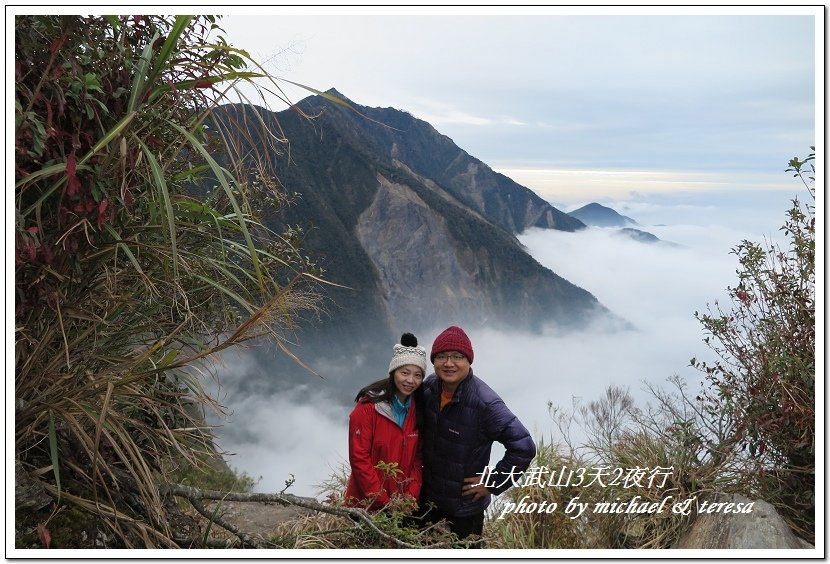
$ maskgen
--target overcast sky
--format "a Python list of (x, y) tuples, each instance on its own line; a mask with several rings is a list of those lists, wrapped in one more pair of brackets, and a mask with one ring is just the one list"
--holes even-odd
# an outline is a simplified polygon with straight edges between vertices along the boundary
[[(562, 207), (610, 198), (633, 199), (652, 192), (688, 193), (788, 189), (788, 179), (780, 174), (790, 156), (803, 156), (816, 141), (816, 86), (823, 88), (822, 61), (817, 61), (816, 26), (821, 26), (821, 8), (659, 8), (563, 8), (489, 9), (494, 15), (473, 15), (484, 8), (411, 9), (403, 16), (399, 8), (349, 8), (332, 15), (333, 8), (295, 8), (291, 12), (315, 15), (268, 15), (265, 7), (221, 19), (229, 43), (245, 49), (275, 75), (322, 90), (333, 88), (360, 105), (401, 109), (429, 122), (470, 154)], [(308, 92), (285, 86), (292, 101), (307, 96)], [(274, 110), (285, 106), (272, 100)]]

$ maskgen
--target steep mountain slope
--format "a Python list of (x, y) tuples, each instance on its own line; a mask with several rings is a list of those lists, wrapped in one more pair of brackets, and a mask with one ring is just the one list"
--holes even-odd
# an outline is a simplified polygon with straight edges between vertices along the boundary
[[(298, 107), (315, 118), (310, 121), (289, 110), (277, 114), (249, 106), (222, 106), (214, 117), (214, 126), (236, 131), (240, 154), (254, 153), (268, 158), (269, 171), (295, 199), (292, 205), (266, 209), (267, 223), (274, 229), (297, 224), (306, 232), (301, 247), (323, 265), (327, 278), (349, 289), (324, 288), (331, 305), (327, 317), (301, 327), (299, 341), (305, 358), (349, 354), (352, 359), (383, 357), (402, 330), (427, 331), (453, 323), (531, 330), (550, 325), (566, 328), (579, 326), (594, 314), (608, 313), (589, 292), (572, 284), (536, 262), (522, 247), (514, 235), (531, 226), (574, 231), (585, 224), (558, 210), (528, 190), (467, 154), (428, 124), (400, 110), (361, 107), (344, 108), (315, 95), (301, 102)], [(290, 160), (284, 144), (275, 141), (283, 136), (289, 140)], [(259, 127), (255, 112), (262, 114), (266, 128)]]

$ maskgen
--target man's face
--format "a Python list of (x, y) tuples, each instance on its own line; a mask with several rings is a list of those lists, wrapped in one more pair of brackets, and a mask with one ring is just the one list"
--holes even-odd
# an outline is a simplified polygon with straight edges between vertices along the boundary
[(457, 351), (447, 351), (436, 355), (433, 362), (436, 374), (447, 387), (453, 389), (462, 381), (466, 378), (470, 370), (470, 363), (464, 355)]

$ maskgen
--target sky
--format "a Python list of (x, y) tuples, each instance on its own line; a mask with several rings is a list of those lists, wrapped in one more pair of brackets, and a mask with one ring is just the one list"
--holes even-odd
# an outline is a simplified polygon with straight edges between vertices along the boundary
[[(263, 7), (219, 20), (229, 42), (246, 50), (272, 74), (322, 91), (333, 87), (360, 106), (400, 108), (428, 122), (470, 154), (564, 208), (596, 200), (622, 199), (636, 201), (656, 191), (673, 194), (726, 193), (736, 200), (749, 191), (782, 190), (789, 184), (781, 172), (790, 157), (804, 155), (820, 136), (816, 91), (823, 88), (821, 53), (816, 48), (817, 26), (821, 26), (820, 8), (598, 8), (493, 8), (489, 10), (464, 8), (398, 9), (390, 8), (292, 9), (296, 15), (268, 15)], [(293, 102), (310, 94), (285, 83), (286, 93)], [(272, 97), (273, 110), (286, 106)]]
[[(570, 281), (589, 290), (607, 307), (633, 323), (637, 330), (622, 333), (600, 326), (567, 337), (544, 334), (533, 337), (488, 331), (471, 335), (476, 353), (475, 372), (496, 389), (537, 438), (555, 432), (546, 401), (566, 407), (573, 401), (591, 401), (610, 384), (626, 386), (640, 403), (650, 401), (642, 382), (660, 385), (676, 374), (695, 389), (703, 380), (689, 365), (690, 357), (707, 358), (701, 327), (693, 315), (726, 296), (726, 287), (734, 283), (737, 260), (730, 252), (740, 240), (775, 240), (792, 197), (805, 195), (795, 179), (784, 171), (791, 156), (803, 157), (823, 136), (823, 60), (815, 42), (822, 32), (819, 9), (753, 10), (734, 6), (730, 11), (644, 13), (642, 9), (580, 11), (580, 15), (539, 9), (524, 13), (493, 9), (491, 15), (476, 16), (468, 9), (400, 14), (399, 10), (371, 8), (293, 10), (291, 15), (267, 15), (264, 8), (220, 20), (229, 42), (246, 50), (272, 74), (321, 90), (334, 88), (360, 106), (400, 108), (426, 121), (468, 153), (534, 191), (565, 212), (595, 200), (637, 220), (643, 229), (679, 246), (648, 246), (621, 239), (600, 228), (576, 234), (531, 230), (520, 237), (534, 258)], [(326, 388), (310, 384), (291, 393), (237, 394), (238, 385), (254, 371), (241, 352), (232, 362), (236, 369), (225, 374), (220, 398), (233, 412), (219, 433), (221, 445), (234, 453), (230, 465), (260, 479), (259, 491), (279, 491), (292, 474), (296, 480), (289, 491), (305, 496), (347, 463), (346, 434), (348, 408)], [(294, 102), (310, 93), (285, 85), (285, 93)], [(427, 347), (444, 326), (419, 337)], [(286, 107), (274, 98), (265, 101), (276, 111)]]

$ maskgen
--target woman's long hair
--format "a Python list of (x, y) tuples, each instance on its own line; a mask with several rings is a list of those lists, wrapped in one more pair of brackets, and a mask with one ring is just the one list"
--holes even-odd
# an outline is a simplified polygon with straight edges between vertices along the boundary
[(396, 391), (393, 374), (391, 372), (388, 377), (377, 381), (363, 387), (357, 394), (354, 401), (357, 402), (364, 398), (366, 402), (375, 403), (382, 401), (387, 401), (391, 402), (392, 398)]
[[(375, 403), (383, 401), (391, 403), (396, 391), (396, 387), (394, 383), (394, 377), (391, 372), (388, 377), (377, 381), (370, 384), (361, 389), (356, 396), (354, 401), (358, 402), (362, 400), (371, 403)], [(411, 395), (412, 399), (412, 405), (416, 410), (416, 425), (419, 430), (422, 426), (424, 405), (423, 392), (423, 382)]]

